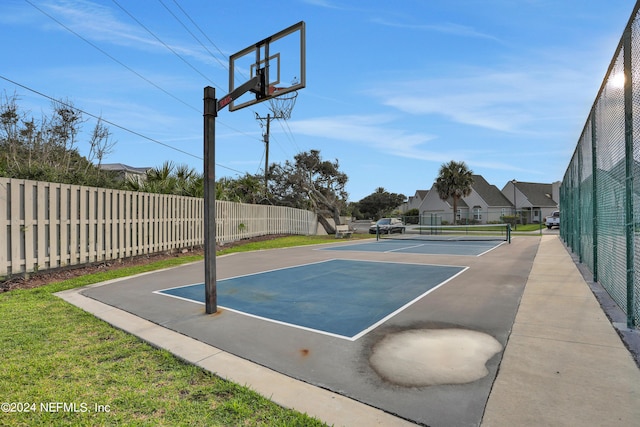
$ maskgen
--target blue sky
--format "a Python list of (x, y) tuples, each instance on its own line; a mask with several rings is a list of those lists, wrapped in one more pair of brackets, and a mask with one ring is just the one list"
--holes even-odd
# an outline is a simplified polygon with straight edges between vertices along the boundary
[[(635, 2), (631, 0), (459, 0), (353, 1), (331, 0), (232, 1), (158, 0), (136, 1), (78, 0), (3, 0), (0, 4), (0, 24), (3, 50), (0, 65), (0, 93), (19, 96), (19, 105), (37, 119), (51, 112), (51, 101), (24, 86), (53, 98), (70, 100), (77, 107), (120, 126), (109, 126), (116, 149), (104, 162), (156, 167), (168, 160), (203, 170), (202, 99), (204, 86), (215, 86), (219, 98), (228, 91), (228, 56), (299, 21), (306, 21), (306, 88), (300, 91), (290, 121), (272, 121), (269, 161), (283, 163), (299, 152), (318, 148), (325, 160), (339, 160), (340, 169), (348, 175), (349, 201), (358, 201), (379, 187), (411, 197), (418, 189), (430, 189), (441, 164), (453, 160), (466, 162), (470, 169), (501, 189), (510, 180), (548, 183), (561, 180), (591, 107)], [(262, 173), (265, 151), (260, 124), (255, 117), (269, 114), (267, 102), (233, 112), (221, 110), (216, 122), (216, 177)], [(88, 116), (78, 150), (86, 155), (88, 134), (96, 120)]]

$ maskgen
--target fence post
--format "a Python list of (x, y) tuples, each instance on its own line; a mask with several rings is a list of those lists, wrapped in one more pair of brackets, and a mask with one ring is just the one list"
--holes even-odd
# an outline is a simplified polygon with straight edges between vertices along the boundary
[(625, 30), (623, 36), (623, 52), (624, 74), (625, 79), (624, 86), (625, 154), (625, 171), (626, 175), (625, 196), (626, 257), (627, 273), (626, 281), (627, 293), (627, 327), (631, 329), (634, 325), (634, 265), (635, 261), (634, 254), (634, 232), (633, 203), (633, 171), (634, 163), (633, 140), (633, 104), (631, 59), (632, 49), (632, 34), (631, 30), (632, 26), (628, 25)]
[(597, 116), (596, 107), (592, 108), (591, 121), (591, 140), (592, 162), (592, 225), (591, 223), (592, 228), (593, 272), (593, 281), (598, 282), (598, 236), (599, 232), (598, 225), (598, 206), (597, 199), (598, 195), (597, 186), (597, 137), (596, 130), (597, 132), (596, 120)]

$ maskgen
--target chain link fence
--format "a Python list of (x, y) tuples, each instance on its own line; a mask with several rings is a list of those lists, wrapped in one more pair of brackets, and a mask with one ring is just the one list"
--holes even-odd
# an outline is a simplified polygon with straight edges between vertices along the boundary
[(533, 213), (529, 210), (519, 210), (515, 213), (513, 208), (496, 208), (492, 209), (488, 208), (477, 208), (473, 209), (459, 209), (454, 222), (454, 216), (452, 211), (424, 212), (418, 216), (404, 215), (397, 216), (406, 224), (439, 225), (470, 225), (501, 224), (508, 223), (513, 226), (545, 222), (539, 216), (535, 217)]
[(637, 327), (640, 323), (640, 203), (640, 67), (640, 31), (639, 2), (635, 7), (598, 94), (563, 179), (560, 191), (560, 207), (562, 214), (560, 233), (566, 244), (593, 273), (594, 279), (602, 285), (626, 314), (628, 328)]

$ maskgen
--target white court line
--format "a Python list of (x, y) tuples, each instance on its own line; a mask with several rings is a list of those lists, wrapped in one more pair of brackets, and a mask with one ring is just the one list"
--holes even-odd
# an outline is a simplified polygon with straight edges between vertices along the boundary
[[(333, 337), (354, 341), (353, 337), (349, 337), (328, 332), (285, 322), (265, 317), (242, 311), (224, 306), (219, 305), (218, 307), (225, 310), (249, 317), (254, 318), (272, 323), (283, 325), (299, 329), (317, 333)], [(155, 294), (163, 295), (164, 296), (194, 303), (201, 305), (206, 305), (206, 303), (195, 300), (170, 294), (164, 293), (163, 290), (152, 291)], [(166, 290), (175, 289), (188, 286), (193, 286), (192, 284), (183, 286), (165, 289)], [(193, 285), (202, 285), (200, 283)]]
[[(392, 241), (364, 242), (359, 242), (324, 248), (314, 249), (312, 250), (327, 251), (345, 251), (366, 252), (391, 253), (418, 247), (430, 247), (428, 246), (444, 248), (460, 248), (460, 245), (456, 243), (448, 244), (441, 240), (437, 241), (426, 241), (422, 243), (410, 246), (403, 246), (395, 249), (374, 251), (359, 249), (359, 246), (381, 244), (396, 245), (400, 242), (397, 240)], [(500, 246), (507, 242), (502, 242), (479, 254), (471, 254), (449, 253), (444, 254), (440, 253), (431, 253), (413, 252), (410, 254), (423, 255), (439, 255), (462, 256), (481, 256)], [(472, 244), (465, 244), (464, 247), (469, 248), (487, 247), (487, 244), (479, 243), (474, 244), (469, 241), (464, 241)], [(460, 240), (447, 240), (453, 242), (460, 242)]]
[(412, 300), (396, 310), (377, 322), (373, 324), (359, 333), (352, 337), (351, 341), (355, 341), (388, 320), (409, 307), (424, 297), (447, 283), (467, 270), (469, 267), (465, 267), (459, 272), (422, 294), (418, 296)]
[(389, 250), (387, 251), (383, 251), (383, 253), (389, 253), (404, 250), (421, 247), (426, 246), (425, 244), (418, 244), (411, 246), (407, 246), (396, 249)]
[[(432, 246), (433, 247), (443, 247), (460, 248), (460, 246), (456, 244), (446, 244), (440, 243), (443, 241), (430, 241), (423, 243), (410, 246), (406, 246), (395, 249), (384, 251), (381, 253), (392, 253), (415, 248)], [(502, 242), (498, 244), (493, 246), (485, 251), (475, 255), (471, 254), (447, 254), (445, 255), (460, 256), (474, 256), (479, 257), (486, 254), (495, 249), (505, 244), (507, 242)], [(467, 244), (463, 246), (466, 248), (475, 248), (488, 246), (485, 244), (478, 243), (476, 244)], [(442, 254), (429, 254), (424, 255), (444, 255)]]
[(476, 256), (478, 257), (483, 255), (494, 250), (495, 249), (505, 244), (507, 242), (503, 242), (489, 249), (488, 250), (477, 255)]

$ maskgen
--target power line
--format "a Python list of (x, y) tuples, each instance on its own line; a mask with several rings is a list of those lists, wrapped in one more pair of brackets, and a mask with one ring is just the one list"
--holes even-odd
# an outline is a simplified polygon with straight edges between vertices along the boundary
[[(266, 144), (263, 150), (261, 157), (258, 163), (258, 168), (256, 171), (256, 175), (257, 175), (262, 167), (262, 163), (265, 155), (266, 155)], [(266, 175), (266, 170), (265, 173)]]
[[(227, 57), (218, 46), (207, 35), (201, 28), (193, 19), (190, 15), (177, 1), (178, 0), (173, 0), (173, 2), (177, 7), (191, 23), (206, 39), (219, 53), (223, 57)], [(162, 0), (158, 0), (167, 10), (183, 27), (217, 62), (226, 70), (229, 71), (229, 66), (221, 62), (216, 55), (211, 52), (186, 26), (165, 4)], [(252, 111), (256, 114), (259, 114), (251, 107), (248, 109)], [(249, 79), (241, 72), (240, 73), (245, 79)], [(237, 132), (244, 133), (244, 132), (231, 128)]]
[(301, 152), (300, 148), (297, 143), (294, 133), (291, 130), (288, 124), (288, 120), (285, 120), (286, 127), (286, 131), (283, 126), (281, 122), (280, 125), (290, 141), (293, 142), (296, 148), (298, 153)]
[[(172, 98), (191, 109), (200, 112), (200, 110), (177, 97), (125, 64), (60, 21), (39, 7), (34, 4), (29, 0), (24, 0), (30, 5), (43, 14), (74, 35), (118, 64)], [(111, 0), (116, 5), (171, 52), (204, 78), (222, 90), (222, 88), (213, 82), (165, 43), (115, 0)], [(180, 5), (174, 0), (175, 4), (215, 48), (223, 55), (222, 51), (216, 45), (202, 30)], [(114, 123), (103, 120), (105, 122), (141, 137), (181, 152), (183, 151), (173, 147), (132, 131)], [(234, 131), (253, 139), (257, 138), (241, 130), (235, 128), (222, 121), (217, 121), (222, 125)], [(40, 95), (56, 101), (58, 101), (46, 95), (14, 82), (15, 84)], [(195, 37), (182, 23), (166, 6), (161, 0), (158, 1), (172, 14), (195, 39)], [(235, 172), (242, 173), (234, 169), (221, 165), (217, 165)], [(220, 61), (205, 47), (205, 48), (220, 64)], [(201, 159), (201, 158), (185, 152), (185, 154)], [(276, 141), (280, 147), (285, 152), (283, 148), (278, 141)], [(97, 117), (89, 113), (85, 113), (90, 116)]]
[[(3, 76), (0, 74), (0, 78), (10, 83), (64, 106), (80, 112), (115, 127), (149, 141), (197, 159), (203, 160), (203, 158), (152, 138), (108, 120), (96, 115), (54, 98), (41, 92)], [(244, 172), (216, 163), (216, 166), (233, 171), (239, 174), (243, 174)]]
[[(29, 0), (24, 0), (37, 10), (80, 39), (109, 58), (135, 75), (172, 98), (190, 109), (201, 113), (202, 110), (189, 104), (161, 87), (152, 81), (125, 64), (78, 33), (74, 31), (51, 15), (34, 4)], [(237, 132), (253, 139), (258, 139), (241, 130), (235, 128), (224, 122), (218, 119), (217, 123), (228, 128), (233, 131)]]
[(132, 19), (152, 36), (176, 56), (197, 73), (206, 80), (215, 85), (213, 81), (203, 73), (199, 71), (199, 70), (167, 44), (163, 41), (129, 12), (115, 0), (112, 0), (112, 2), (128, 15)]
[[(162, 0), (157, 0), (173, 17), (196, 41), (226, 70), (228, 67), (214, 54), (199, 40), (175, 14), (170, 10)], [(193, 21), (187, 14), (187, 18), (193, 23)], [(180, 8), (185, 15), (187, 13), (181, 8)]]
[[(180, 5), (176, 0), (173, 0), (174, 4), (178, 7), (187, 18), (214, 47), (223, 57), (227, 57), (221, 50), (206, 34), (197, 24), (190, 16)], [(227, 70), (229, 68), (223, 65)]]
[(109, 58), (137, 76), (161, 91), (189, 108), (194, 109), (200, 112), (200, 110), (192, 106), (159, 86), (150, 80), (140, 74), (102, 49), (79, 34), (34, 4), (29, 0), (24, 0), (30, 5), (55, 22), (94, 48), (102, 53)]

